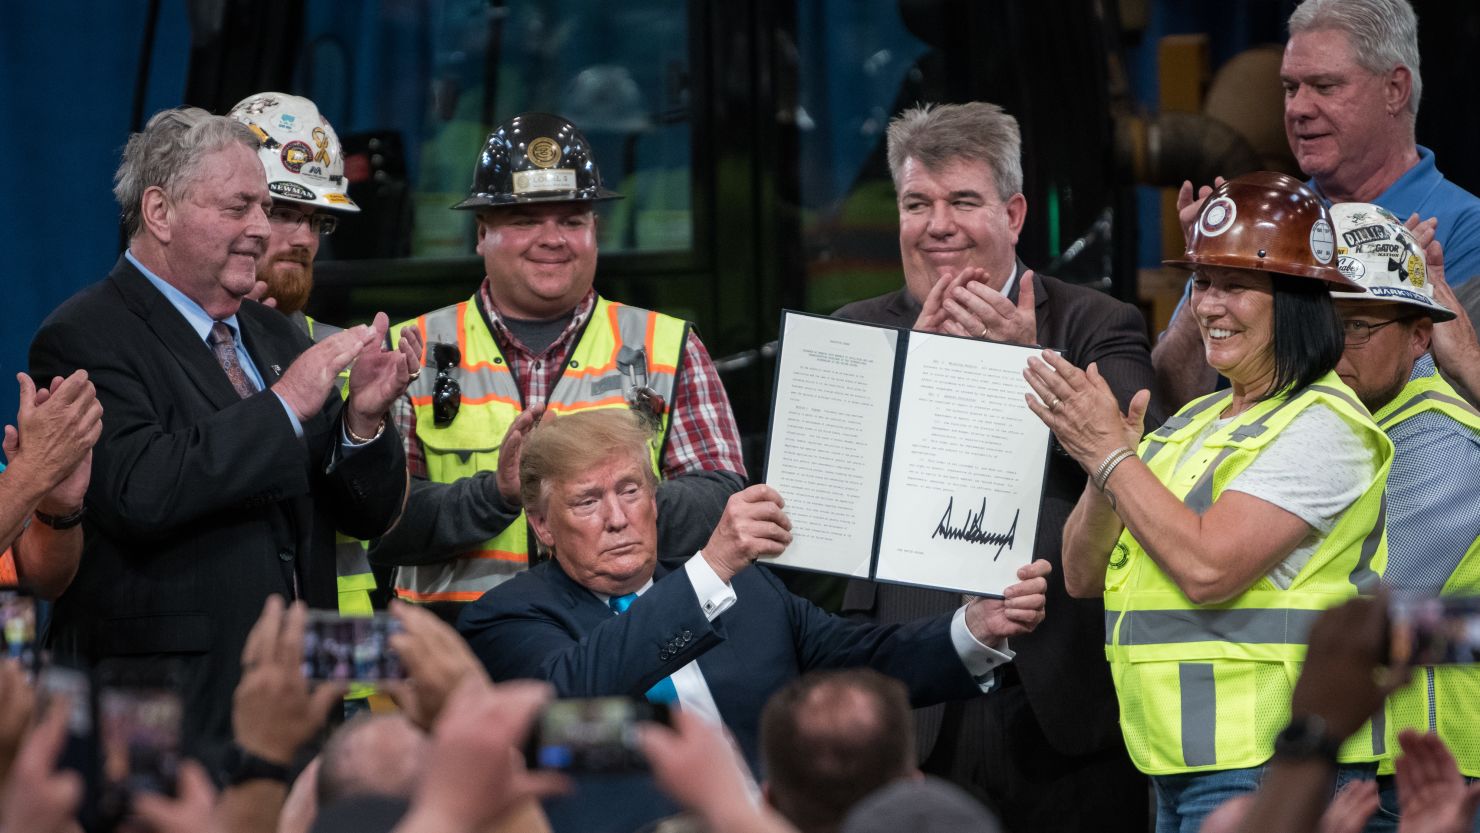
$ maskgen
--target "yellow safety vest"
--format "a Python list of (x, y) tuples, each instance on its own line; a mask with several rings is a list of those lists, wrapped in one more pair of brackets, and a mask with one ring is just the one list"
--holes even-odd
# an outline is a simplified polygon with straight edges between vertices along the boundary
[[(1468, 776), (1480, 776), (1480, 667), (1455, 665), (1451, 666), (1426, 666), (1416, 669), (1411, 683), (1390, 696), (1387, 705), (1388, 747), (1395, 755), (1397, 733), (1404, 728), (1435, 732), (1451, 750), (1462, 773)], [(1410, 381), (1397, 396), (1373, 416), (1384, 432), (1419, 413), (1433, 412), (1443, 414), (1480, 436), (1480, 414), (1437, 374)], [(1480, 538), (1469, 547), (1439, 592), (1443, 595), (1480, 595)], [(1393, 772), (1393, 762), (1391, 756), (1379, 765), (1382, 772)]]
[[(376, 589), (376, 582), (367, 554), (367, 543), (336, 532), (336, 567), (338, 602), (338, 610), (342, 616), (373, 616), (372, 592)], [(309, 316), (304, 317), (309, 339), (317, 341), (315, 331), (318, 327), (326, 337), (342, 330), (330, 325), (321, 325)], [(347, 399), (349, 370), (345, 369), (338, 375), (342, 397)]]
[[(497, 471), (499, 448), (509, 426), (525, 407), (518, 386), (487, 325), (476, 297), (396, 326), (393, 337), (405, 326), (418, 326), (424, 344), (457, 343), (462, 363), (450, 372), (461, 388), (461, 406), (451, 425), (436, 426), (432, 403), (436, 375), (430, 367), (407, 390), (416, 416), (416, 438), (423, 450), (430, 481), (447, 483), (485, 471)], [(556, 415), (590, 409), (628, 407), (625, 395), (631, 383), (618, 360), (628, 361), (637, 349), (645, 350), (647, 383), (668, 404), (652, 448), (653, 469), (659, 473), (660, 453), (667, 435), (676, 379), (688, 330), (687, 322), (657, 313), (599, 298), (546, 404), (548, 412)], [(472, 550), (440, 563), (397, 567), (394, 581), (397, 597), (414, 602), (469, 602), (528, 567), (527, 525), (523, 513), (501, 533)]]
[[(1121, 725), (1130, 757), (1141, 771), (1156, 775), (1256, 767), (1271, 756), (1274, 737), (1289, 720), (1290, 698), (1305, 655), (1309, 627), (1322, 610), (1375, 586), (1386, 552), (1384, 493), (1393, 447), (1356, 398), (1332, 372), (1293, 397), (1260, 402), (1216, 430), (1183, 460), (1199, 433), (1217, 418), (1232, 396), (1228, 390), (1195, 400), (1142, 441), (1139, 456), (1164, 485), (1195, 512), (1205, 512), (1222, 492), (1301, 411), (1319, 403), (1334, 409), (1357, 433), (1379, 464), (1377, 477), (1362, 496), (1352, 504), (1285, 591), (1263, 576), (1234, 600), (1203, 606), (1190, 601), (1127, 530), (1119, 537), (1105, 575), (1106, 650), (1119, 700)], [(1378, 727), (1359, 732), (1342, 750), (1342, 761), (1377, 760), (1384, 736)]]

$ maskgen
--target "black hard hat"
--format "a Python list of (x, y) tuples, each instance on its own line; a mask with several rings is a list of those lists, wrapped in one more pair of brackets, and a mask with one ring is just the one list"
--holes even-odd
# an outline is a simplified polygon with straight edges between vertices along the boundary
[(489, 135), (475, 166), (473, 185), (467, 198), (455, 205), (453, 209), (476, 209), (482, 207), (545, 202), (580, 202), (618, 199), (622, 196), (605, 188), (586, 139), (570, 121), (552, 114), (530, 112), (520, 114), (500, 125)]

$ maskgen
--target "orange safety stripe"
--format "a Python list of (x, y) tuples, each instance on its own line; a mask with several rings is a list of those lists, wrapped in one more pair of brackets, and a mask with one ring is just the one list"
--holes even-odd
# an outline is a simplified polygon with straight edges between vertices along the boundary
[(423, 603), (443, 601), (472, 602), (481, 598), (485, 591), (451, 591), (422, 593), (403, 588), (396, 588), (397, 598), (414, 603)]
[(567, 403), (547, 403), (547, 411), (556, 415), (574, 412), (593, 408), (621, 406), (627, 404), (624, 396), (618, 395), (604, 399)]
[(7, 585), (15, 585), (19, 583), (19, 579), (13, 549), (8, 548), (2, 553), (0, 553), (0, 584)]
[[(648, 318), (644, 342), (647, 356), (650, 358), (656, 355), (655, 344), (655, 333), (658, 316), (651, 313)], [(676, 374), (676, 367), (669, 365), (653, 364), (650, 368), (650, 372), (670, 374)], [(683, 347), (679, 349), (681, 356)]]
[(527, 563), (528, 557), (523, 553), (491, 549), (461, 553), (456, 557), (463, 559), (508, 561), (522, 564)]
[[(457, 315), (456, 328), (462, 368), (468, 371), (487, 369), (497, 372), (509, 373), (507, 365), (503, 363), (496, 364), (490, 361), (481, 361), (475, 364), (470, 362), (469, 352), (465, 337), (466, 332), (465, 325), (466, 316), (469, 308), (473, 306), (474, 301), (465, 301), (457, 305)], [(463, 400), (468, 403), (472, 400)]]

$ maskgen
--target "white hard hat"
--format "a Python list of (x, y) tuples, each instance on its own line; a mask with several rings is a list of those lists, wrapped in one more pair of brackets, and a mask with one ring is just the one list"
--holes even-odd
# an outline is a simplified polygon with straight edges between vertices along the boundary
[(264, 166), (270, 191), (274, 198), (341, 211), (358, 212), (359, 208), (346, 193), (343, 150), (336, 133), (311, 100), (298, 96), (275, 92), (265, 92), (250, 96), (233, 107), (227, 115), (251, 127), (261, 142), (258, 154)]
[(1412, 233), (1398, 218), (1385, 208), (1374, 204), (1353, 202), (1332, 204), (1330, 211), (1335, 228), (1338, 269), (1360, 289), (1333, 289), (1333, 298), (1340, 299), (1394, 302), (1421, 308), (1436, 321), (1452, 320), (1457, 315), (1434, 299), (1433, 286), (1428, 280), (1425, 256)]

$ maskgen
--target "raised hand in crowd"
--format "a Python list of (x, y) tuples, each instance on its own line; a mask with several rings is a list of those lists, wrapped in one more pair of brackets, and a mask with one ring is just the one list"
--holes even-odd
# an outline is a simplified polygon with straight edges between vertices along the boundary
[(268, 597), (261, 616), (248, 635), (242, 655), (243, 675), (234, 695), (232, 723), (235, 742), (245, 751), (269, 762), (289, 765), (300, 748), (315, 736), (326, 724), (331, 707), (342, 700), (346, 687), (337, 683), (325, 683), (311, 689), (303, 674), (302, 657), (307, 607), (300, 601), (287, 606), (281, 596)]
[(1436, 735), (1405, 730), (1398, 735), (1402, 753), (1395, 762), (1395, 781), (1402, 814), (1398, 826), (1399, 833), (1466, 833), (1471, 830), (1480, 802), (1480, 783), (1467, 783), (1450, 752)]
[[(217, 792), (206, 769), (195, 760), (182, 761), (177, 774), (176, 797), (172, 798), (152, 793), (137, 794), (132, 799), (132, 809), (138, 819), (147, 824), (152, 833), (202, 833), (222, 829), (213, 826), (217, 797)], [(261, 833), (268, 833), (272, 828), (261, 828)]]
[[(1343, 742), (1383, 706), (1386, 696), (1406, 682), (1410, 669), (1383, 667), (1388, 628), (1386, 593), (1374, 597), (1357, 597), (1324, 612), (1310, 629), (1308, 654), (1291, 699), (1292, 722), (1304, 722), (1307, 731), (1319, 732), (1328, 746)], [(1335, 759), (1315, 755), (1287, 759), (1276, 755), (1239, 830), (1249, 833), (1292, 833), (1316, 829), (1329, 804), (1336, 767)]]
[(435, 725), (452, 693), (466, 680), (473, 679), (489, 684), (486, 670), (473, 653), (465, 640), (437, 616), (424, 608), (394, 600), (390, 606), (391, 613), (402, 625), (403, 631), (390, 636), (390, 645), (398, 654), (407, 673), (407, 681), (386, 684), (386, 690), (413, 723), (429, 732)]
[[(23, 742), (0, 796), (0, 833), (70, 833), (79, 829), (74, 819), (83, 794), (83, 780), (73, 771), (56, 769), (65, 742), (70, 706), (69, 699), (61, 695), (50, 703), (41, 721)], [(10, 703), (0, 704), (8, 708)]]
[(1022, 345), (1032, 345), (1037, 343), (1037, 320), (1035, 310), (1035, 284), (1032, 270), (1026, 270), (1019, 276), (1020, 286), (1016, 304), (990, 285), (988, 273), (980, 267), (967, 267), (953, 274), (945, 274), (933, 285), (924, 302), (913, 329), (973, 338), (981, 338)]
[(0, 785), (4, 784), (12, 766), (21, 748), (34, 713), (36, 701), (34, 690), (28, 683), (20, 664), (14, 661), (0, 661)]
[(726, 582), (760, 558), (780, 555), (791, 542), (791, 523), (784, 511), (784, 500), (772, 487), (758, 483), (730, 496), (721, 519), (701, 553), (718, 577)]
[(672, 713), (672, 728), (656, 724), (644, 724), (639, 729), (639, 742), (660, 788), (678, 804), (702, 819), (709, 833), (786, 833), (795, 829), (769, 808), (758, 805), (754, 799), (737, 749), (725, 736), (722, 730), (689, 712), (680, 710)]
[(419, 373), (423, 345), (418, 327), (403, 327), (395, 350), (385, 348), (389, 322), (385, 312), (376, 313), (371, 328), (374, 338), (362, 346), (354, 360), (349, 379), (349, 392), (345, 413), (346, 425), (353, 434), (369, 438), (378, 430), (392, 403), (402, 396), (413, 377)]
[(475, 833), (528, 806), (528, 801), (569, 791), (569, 779), (557, 773), (525, 770), (521, 749), (537, 715), (552, 696), (552, 688), (542, 683), (521, 681), (492, 686), (482, 679), (468, 677), (453, 691), (437, 723), (428, 767), (420, 782), (407, 815), (395, 829), (396, 833)]
[(1379, 806), (1379, 795), (1376, 781), (1356, 780), (1347, 783), (1333, 795), (1329, 805), (1323, 813), (1317, 829), (1318, 833), (1361, 833)]
[(1473, 403), (1480, 403), (1480, 355), (1480, 340), (1466, 309), (1449, 285), (1445, 276), (1443, 247), (1436, 238), (1437, 218), (1420, 221), (1416, 213), (1409, 217), (1405, 224), (1414, 234), (1417, 242), (1424, 250), (1427, 270), (1427, 280), (1433, 285), (1435, 300), (1457, 315), (1452, 321), (1434, 323), (1430, 349), (1438, 366), (1449, 380)]

